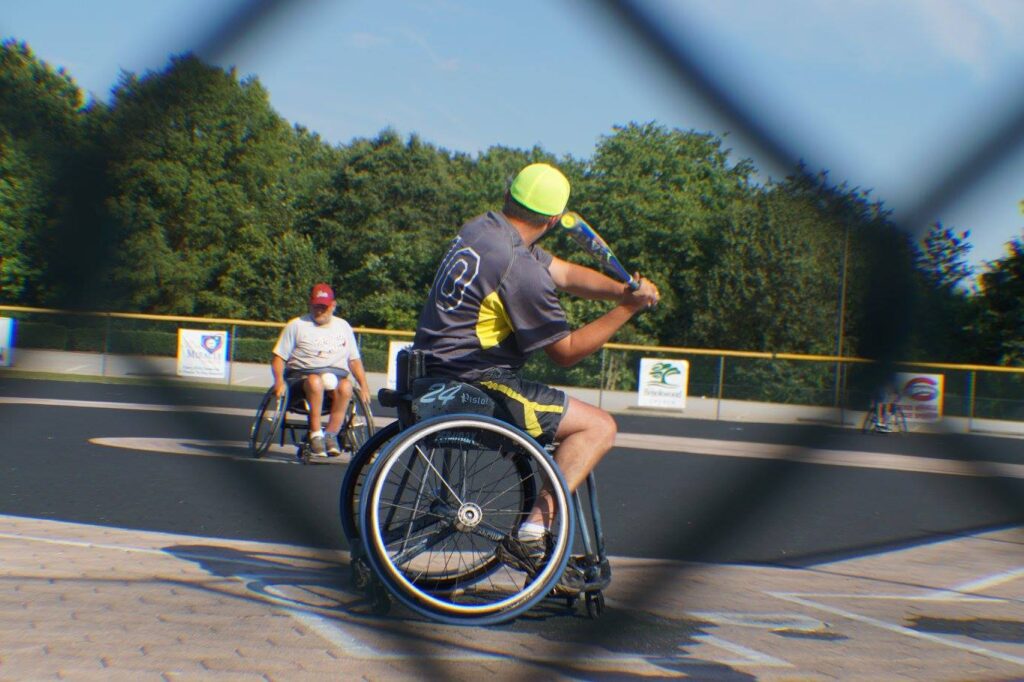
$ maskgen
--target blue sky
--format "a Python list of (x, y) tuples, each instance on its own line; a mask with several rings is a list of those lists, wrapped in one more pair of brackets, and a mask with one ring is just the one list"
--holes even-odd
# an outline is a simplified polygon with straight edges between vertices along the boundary
[[(497, 144), (589, 158), (597, 141), (617, 124), (655, 120), (666, 126), (722, 134), (737, 157), (750, 157), (767, 175), (779, 172), (659, 65), (648, 50), (609, 18), (600, 2), (588, 0), (303, 0), (276, 14), (214, 61), (258, 77), (270, 92), (272, 106), (290, 122), (303, 124), (334, 144), (374, 135), (387, 126), (449, 149), (473, 153)], [(867, 189), (899, 216), (1008, 104), (1017, 103), (1024, 60), (1024, 0), (690, 0), (686, 2), (647, 0), (648, 7), (691, 48), (707, 56), (709, 66), (739, 98), (785, 134), (786, 142), (814, 169), (828, 168), (832, 179)], [(47, 63), (65, 67), (86, 92), (105, 101), (121, 70), (139, 73), (165, 66), (168, 55), (195, 48), (210, 25), (235, 6), (235, 0), (36, 0), (8, 4), (0, 19), (0, 35), (26, 41)], [(959, 229), (970, 229), (975, 263), (1004, 256), (1006, 241), (1024, 235), (1020, 202), (1024, 197), (1024, 146), (932, 218)]]

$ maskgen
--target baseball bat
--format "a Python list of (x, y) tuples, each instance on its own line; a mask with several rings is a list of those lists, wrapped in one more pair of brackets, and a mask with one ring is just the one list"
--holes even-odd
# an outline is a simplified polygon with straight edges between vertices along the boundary
[(625, 283), (633, 290), (639, 289), (640, 284), (625, 268), (599, 233), (576, 212), (567, 212), (560, 218), (560, 223), (570, 237), (587, 252), (597, 259), (605, 270)]

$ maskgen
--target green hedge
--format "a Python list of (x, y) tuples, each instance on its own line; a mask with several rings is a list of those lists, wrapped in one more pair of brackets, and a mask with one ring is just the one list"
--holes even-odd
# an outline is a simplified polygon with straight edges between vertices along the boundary
[(259, 339), (237, 338), (235, 341), (233, 361), (242, 362), (269, 363), (271, 358), (272, 350), (277, 340), (265, 339)]
[(18, 319), (15, 328), (14, 346), (21, 348), (68, 350), (68, 329), (61, 325), (49, 323), (26, 322)]

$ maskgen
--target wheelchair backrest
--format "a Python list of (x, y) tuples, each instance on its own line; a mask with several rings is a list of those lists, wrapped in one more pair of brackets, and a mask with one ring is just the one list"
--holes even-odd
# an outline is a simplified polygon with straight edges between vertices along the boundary
[(495, 403), (484, 391), (472, 385), (460, 382), (456, 380), (426, 377), (412, 381), (412, 411), (417, 421), (444, 414), (466, 413), (493, 416)]

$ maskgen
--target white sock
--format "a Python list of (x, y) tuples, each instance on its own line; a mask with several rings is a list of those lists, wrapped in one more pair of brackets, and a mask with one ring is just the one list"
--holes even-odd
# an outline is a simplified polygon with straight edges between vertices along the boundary
[(548, 531), (544, 525), (531, 522), (523, 522), (518, 529), (517, 534), (518, 538), (522, 540), (534, 540), (543, 538)]

